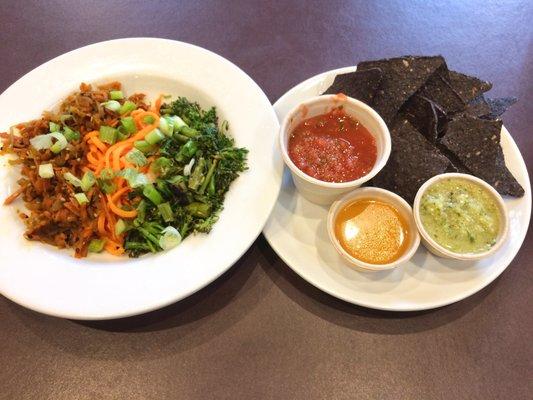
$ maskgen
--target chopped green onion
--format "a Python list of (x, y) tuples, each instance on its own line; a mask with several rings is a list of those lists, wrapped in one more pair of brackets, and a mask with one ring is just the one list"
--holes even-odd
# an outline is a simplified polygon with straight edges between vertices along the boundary
[(180, 244), (182, 240), (182, 237), (178, 230), (172, 226), (168, 226), (162, 230), (162, 234), (159, 239), (159, 246), (164, 250), (168, 250)]
[(162, 116), (164, 117), (160, 117), (159, 124), (159, 128), (162, 133), (167, 136), (171, 136), (173, 132), (173, 128), (172, 121), (168, 116)]
[(82, 185), (82, 183), (80, 179), (75, 176), (71, 173), (69, 172), (67, 172), (63, 174), (63, 177), (67, 182), (76, 187), (81, 187)]
[(114, 112), (118, 112), (121, 108), (121, 104), (118, 101), (114, 100), (110, 100), (108, 101), (100, 104), (104, 107), (109, 110)]
[(73, 116), (69, 114), (64, 114), (60, 116), (60, 120), (62, 124), (65, 124), (65, 120), (66, 121), (73, 118)]
[(93, 172), (89, 171), (87, 171), (84, 175), (81, 180), (81, 189), (85, 192), (89, 190), (96, 182), (96, 178)]
[(139, 150), (135, 148), (134, 148), (128, 152), (125, 157), (127, 161), (139, 167), (145, 166), (148, 162), (148, 161), (144, 154)]
[(180, 149), (178, 153), (175, 157), (177, 161), (184, 161), (188, 160), (192, 157), (194, 156), (198, 149), (198, 147), (196, 141), (192, 140), (188, 140), (188, 142), (183, 145)]
[(127, 100), (122, 105), (119, 110), (119, 114), (125, 114), (130, 112), (136, 109), (137, 108), (136, 104), (131, 101)]
[(122, 127), (124, 128), (125, 132), (130, 133), (135, 133), (137, 130), (133, 117), (123, 117), (125, 118), (121, 118), (120, 122)]
[(126, 132), (122, 126), (119, 126), (118, 130), (117, 128), (117, 141), (122, 141), (130, 137), (130, 134)]
[(48, 179), (54, 177), (54, 172), (53, 167), (51, 163), (46, 163), (48, 164), (43, 164), (39, 165), (38, 173), (41, 178)]
[(38, 135), (30, 139), (30, 144), (37, 150), (49, 149), (53, 144), (52, 139), (52, 137), (48, 134), (44, 134), (46, 135)]
[(68, 142), (69, 141), (70, 142), (79, 140), (80, 138), (80, 133), (74, 130), (73, 130), (67, 126), (65, 126), (64, 129), (64, 135)]
[(56, 132), (60, 131), (60, 125), (51, 121), (49, 123), (49, 131), (52, 132)]
[(174, 133), (173, 136), (173, 138), (182, 143), (185, 143), (190, 139), (186, 136), (182, 135), (178, 133)]
[(149, 182), (148, 178), (143, 174), (132, 168), (126, 168), (118, 173), (118, 175), (124, 178), (128, 183), (131, 188), (136, 188), (144, 186), (150, 183)]
[(162, 204), (163, 200), (163, 199), (159, 192), (157, 191), (153, 185), (154, 184), (146, 184), (143, 189), (143, 195), (146, 197), (156, 205)]
[(116, 191), (116, 185), (111, 181), (102, 179), (98, 179), (97, 181), (100, 188), (105, 194), (110, 194)]
[(153, 124), (155, 121), (154, 117), (150, 115), (148, 115), (143, 118), (143, 121), (148, 124)]
[(193, 138), (199, 135), (199, 132), (195, 129), (191, 128), (187, 126), (181, 127), (179, 133), (190, 138)]
[(150, 145), (147, 141), (144, 140), (134, 141), (134, 147), (144, 153), (148, 153), (154, 150), (154, 146)]
[(156, 128), (150, 132), (146, 135), (145, 139), (149, 144), (154, 145), (158, 143), (165, 138), (165, 136), (160, 130)]
[(68, 143), (67, 140), (64, 135), (59, 132), (51, 132), (49, 135), (57, 140), (50, 148), (51, 151), (56, 154), (60, 152), (67, 147)]
[(89, 252), (94, 253), (98, 253), (102, 252), (104, 248), (105, 242), (106, 241), (98, 239), (94, 239), (89, 243), (88, 250)]
[(182, 127), (186, 127), (188, 125), (178, 116), (172, 116), (170, 118), (172, 122), (173, 129), (175, 133), (178, 133)]
[(110, 168), (105, 168), (100, 171), (100, 178), (106, 180), (110, 180), (114, 178), (115, 176), (115, 172)]
[(186, 206), (186, 209), (193, 215), (202, 218), (207, 218), (209, 215), (211, 208), (210, 204), (205, 203), (197, 202), (193, 202)]
[(165, 222), (169, 222), (173, 220), (174, 216), (169, 202), (165, 202), (165, 203), (160, 204), (157, 206), (160, 214), (163, 219)]
[(110, 99), (115, 100), (119, 100), (124, 98), (122, 91), (118, 90), (112, 90), (114, 91), (110, 91), (109, 94)]
[(100, 128), (99, 132), (99, 136), (100, 140), (111, 145), (112, 145), (116, 142), (117, 136), (117, 131), (115, 128), (108, 126), (102, 125)]
[(80, 205), (83, 205), (88, 203), (89, 201), (85, 193), (75, 193), (74, 196)]
[(125, 232), (127, 229), (127, 225), (124, 220), (120, 219), (116, 222), (115, 227), (115, 234), (118, 236)]

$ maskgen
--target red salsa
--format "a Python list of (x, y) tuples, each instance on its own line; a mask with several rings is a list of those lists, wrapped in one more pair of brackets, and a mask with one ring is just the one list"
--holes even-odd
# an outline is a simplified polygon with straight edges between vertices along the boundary
[(360, 122), (345, 113), (341, 107), (327, 113), (303, 120), (290, 134), (288, 146), (289, 157), (299, 169), (308, 175), (320, 180), (330, 182), (345, 182), (357, 179), (369, 173), (376, 161), (377, 155), (377, 148), (374, 138)]

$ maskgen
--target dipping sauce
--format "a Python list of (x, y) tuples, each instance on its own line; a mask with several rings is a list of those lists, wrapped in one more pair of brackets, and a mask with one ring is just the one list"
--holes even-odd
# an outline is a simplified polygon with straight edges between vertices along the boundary
[(481, 186), (467, 180), (458, 178), (451, 178), (438, 181), (429, 187), (422, 196), (420, 204), (420, 218), (423, 226), (432, 239), (445, 248), (456, 253), (479, 253), (489, 250), (496, 242), (500, 228), (500, 212), (496, 201), (491, 193)]
[(407, 222), (393, 206), (386, 202), (372, 199), (361, 199), (348, 204), (338, 212), (335, 222), (335, 234), (344, 250), (353, 257), (370, 264), (386, 264), (396, 261), (404, 254), (409, 244), (410, 236)]
[(303, 120), (290, 134), (288, 144), (288, 153), (290, 158), (299, 169), (310, 176), (323, 181), (332, 182), (345, 182), (357, 179), (369, 173), (375, 164), (377, 156), (377, 150), (375, 139), (360, 122), (346, 114), (342, 108), (337, 108), (327, 113)]

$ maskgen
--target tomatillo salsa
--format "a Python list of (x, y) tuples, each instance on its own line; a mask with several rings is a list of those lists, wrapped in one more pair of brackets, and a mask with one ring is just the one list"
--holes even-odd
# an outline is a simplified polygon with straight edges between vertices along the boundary
[(307, 175), (323, 181), (332, 182), (348, 182), (359, 178), (369, 173), (375, 164), (377, 156), (377, 147), (373, 135), (357, 120), (349, 115), (341, 108), (336, 108), (329, 112), (303, 120), (295, 128), (290, 134), (288, 144), (288, 152), (289, 156), (296, 166)]
[(496, 243), (500, 228), (500, 213), (497, 203), (492, 194), (480, 185), (461, 178), (452, 178), (439, 181), (430, 186), (423, 195), (420, 202), (420, 218), (423, 226), (432, 239), (445, 248), (456, 253), (480, 253), (488, 250)]
[(408, 223), (395, 207), (388, 203), (380, 200), (370, 198), (355, 201), (344, 206), (338, 213), (334, 222), (334, 232), (342, 247), (353, 257), (370, 264), (387, 264), (398, 260), (405, 252), (408, 246), (411, 234), (408, 228)]

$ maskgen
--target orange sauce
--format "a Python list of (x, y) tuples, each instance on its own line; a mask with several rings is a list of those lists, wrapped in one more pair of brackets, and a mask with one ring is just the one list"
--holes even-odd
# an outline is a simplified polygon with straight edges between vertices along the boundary
[(335, 234), (343, 248), (353, 257), (370, 264), (387, 264), (395, 261), (403, 255), (408, 245), (410, 237), (407, 222), (392, 205), (379, 200), (367, 199), (361, 199), (348, 204), (338, 212), (335, 222)]

